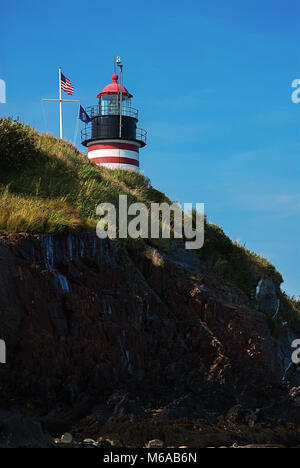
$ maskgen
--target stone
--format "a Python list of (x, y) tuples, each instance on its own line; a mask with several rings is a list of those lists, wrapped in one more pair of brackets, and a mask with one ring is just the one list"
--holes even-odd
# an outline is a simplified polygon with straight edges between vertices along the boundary
[(65, 433), (61, 436), (60, 442), (66, 444), (71, 444), (73, 440), (72, 434), (67, 432)]
[(161, 448), (165, 447), (165, 443), (162, 440), (158, 439), (154, 439), (146, 443), (145, 447), (148, 448)]
[(88, 438), (86, 438), (83, 440), (83, 444), (87, 444), (92, 445), (98, 444), (97, 443), (94, 439)]
[(115, 445), (114, 442), (109, 439), (107, 439), (99, 438), (97, 443), (97, 447), (100, 448), (110, 448)]
[(115, 446), (115, 442), (112, 440), (107, 438), (107, 439), (104, 440), (112, 446)]

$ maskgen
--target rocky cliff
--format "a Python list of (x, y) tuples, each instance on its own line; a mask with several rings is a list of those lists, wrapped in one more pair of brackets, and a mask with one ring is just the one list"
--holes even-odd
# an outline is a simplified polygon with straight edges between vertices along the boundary
[[(291, 342), (300, 337), (299, 314), (300, 303), (281, 292), (282, 275), (268, 261), (230, 239), (221, 228), (206, 221), (204, 247), (195, 252), (185, 250), (181, 244), (168, 239), (153, 239), (123, 243), (96, 238), (95, 228), (99, 219), (95, 209), (100, 202), (109, 202), (118, 208), (119, 194), (127, 194), (129, 203), (172, 203), (168, 197), (154, 188), (147, 177), (132, 171), (111, 171), (93, 164), (71, 144), (47, 134), (40, 134), (23, 123), (9, 119), (0, 120), (0, 446), (46, 446), (50, 440), (45, 431), (55, 437), (70, 429), (79, 441), (84, 437), (104, 437), (113, 433), (126, 444), (140, 445), (156, 437), (173, 446), (180, 435), (182, 445), (203, 446), (213, 443), (282, 443), (289, 445), (299, 443), (300, 374), (291, 362)], [(6, 344), (7, 364), (2, 363), (3, 339)]]
[[(265, 314), (253, 308), (245, 294), (232, 285), (210, 274), (195, 254), (174, 243), (170, 252), (165, 254), (151, 247), (139, 250), (129, 250), (116, 241), (98, 239), (94, 233), (46, 235), (13, 234), (0, 236), (0, 336), (7, 343), (7, 364), (0, 366), (1, 400), (8, 406), (20, 405), (28, 408), (48, 424), (49, 430), (57, 431), (58, 414), (62, 411), (64, 422), (73, 423), (96, 411), (98, 424), (117, 421), (136, 421), (159, 415), (169, 420), (184, 418), (209, 420), (226, 415), (235, 407), (237, 414), (248, 412), (248, 418), (258, 410), (265, 418), (276, 417), (283, 421), (297, 423), (300, 411), (289, 394), (287, 385), (284, 381), (286, 370), (290, 363), (290, 341), (297, 331), (282, 327), (280, 343), (274, 341)], [(289, 379), (294, 387), (300, 384), (296, 370)]]

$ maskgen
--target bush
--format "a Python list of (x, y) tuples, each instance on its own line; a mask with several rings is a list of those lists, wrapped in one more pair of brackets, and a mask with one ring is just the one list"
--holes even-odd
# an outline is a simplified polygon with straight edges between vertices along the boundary
[(36, 159), (38, 152), (36, 147), (37, 133), (31, 129), (29, 125), (26, 125), (18, 121), (11, 118), (0, 118), (0, 168), (8, 170), (19, 170), (26, 164), (31, 163)]
[(239, 288), (244, 291), (251, 300), (255, 301), (255, 290), (259, 280), (263, 277), (268, 277), (273, 281), (279, 293), (283, 278), (273, 265), (266, 259), (250, 251), (237, 243), (232, 241), (224, 232), (220, 227), (209, 223), (205, 219), (205, 230), (204, 245), (202, 249), (198, 250), (199, 259), (210, 262), (214, 270), (220, 277), (233, 283)]

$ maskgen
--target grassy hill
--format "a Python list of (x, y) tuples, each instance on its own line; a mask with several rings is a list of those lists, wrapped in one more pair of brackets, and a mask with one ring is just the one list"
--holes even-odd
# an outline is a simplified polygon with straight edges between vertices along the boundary
[[(151, 202), (171, 202), (168, 197), (151, 186), (149, 179), (136, 172), (110, 170), (94, 165), (70, 143), (58, 139), (48, 134), (39, 134), (27, 125), (11, 119), (0, 119), (0, 232), (57, 233), (90, 229), (94, 229), (99, 219), (96, 215), (96, 206), (102, 202), (110, 202), (117, 206), (119, 194), (127, 194), (129, 203), (142, 202), (149, 206)], [(300, 306), (299, 302), (286, 296), (280, 292), (280, 285), (283, 280), (279, 272), (268, 261), (234, 242), (219, 227), (206, 222), (204, 247), (198, 251), (199, 257), (205, 262), (209, 262), (216, 275), (235, 284), (246, 293), (252, 301), (255, 296), (255, 287), (260, 277), (267, 277), (273, 280), (276, 285), (282, 302), (292, 316)], [(165, 251), (170, 248), (170, 241), (150, 239), (150, 243)], [(131, 248), (143, 244), (138, 240), (130, 243)]]
[(81, 229), (93, 229), (99, 219), (96, 218), (96, 206), (102, 202), (110, 202), (118, 205), (118, 195), (127, 193), (130, 203), (136, 201), (147, 203), (169, 201), (165, 195), (152, 188), (148, 179), (138, 173), (122, 171), (111, 171), (93, 164), (70, 143), (59, 140), (48, 134), (40, 135), (28, 126), (9, 119), (0, 119), (0, 188), (1, 192), (0, 205), (0, 230), (7, 232), (19, 231), (47, 233)]

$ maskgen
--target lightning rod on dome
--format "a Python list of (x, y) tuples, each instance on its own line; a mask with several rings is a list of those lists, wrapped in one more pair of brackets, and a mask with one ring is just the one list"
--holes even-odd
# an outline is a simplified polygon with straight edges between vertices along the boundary
[(116, 64), (120, 69), (120, 108), (119, 127), (119, 138), (121, 138), (122, 132), (122, 95), (123, 77), (123, 65), (122, 65), (120, 56), (117, 56), (116, 59)]

